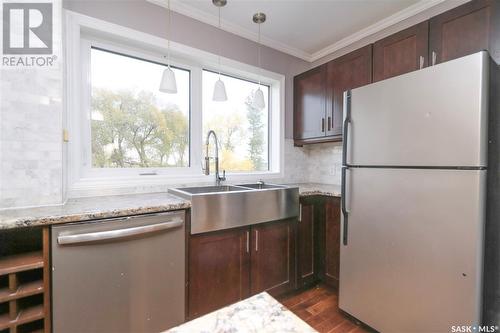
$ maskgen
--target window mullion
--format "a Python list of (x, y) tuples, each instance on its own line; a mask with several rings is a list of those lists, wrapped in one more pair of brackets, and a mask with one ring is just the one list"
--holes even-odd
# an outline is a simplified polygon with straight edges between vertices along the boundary
[(191, 132), (190, 135), (190, 145), (191, 163), (190, 168), (195, 172), (199, 172), (201, 175), (202, 151), (203, 133), (202, 126), (202, 71), (201, 67), (197, 67), (192, 70), (191, 85), (191, 104), (190, 127)]

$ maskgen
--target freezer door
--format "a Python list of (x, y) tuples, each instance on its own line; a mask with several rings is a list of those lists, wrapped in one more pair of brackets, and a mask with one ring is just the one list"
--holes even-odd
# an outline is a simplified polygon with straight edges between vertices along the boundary
[(345, 144), (347, 152), (347, 162), (352, 165), (381, 166), (487, 166), (487, 129), (488, 57), (486, 51), (475, 54), (352, 90), (350, 111), (351, 119), (348, 130), (349, 134)]
[[(348, 313), (381, 332), (451, 332), (451, 325), (474, 325), (481, 321), (481, 287), (485, 190), (486, 171), (382, 169), (354, 168), (347, 171), (346, 204), (348, 212), (347, 245), (341, 245), (339, 298), (339, 307)], [(342, 233), (346, 226), (342, 218)]]

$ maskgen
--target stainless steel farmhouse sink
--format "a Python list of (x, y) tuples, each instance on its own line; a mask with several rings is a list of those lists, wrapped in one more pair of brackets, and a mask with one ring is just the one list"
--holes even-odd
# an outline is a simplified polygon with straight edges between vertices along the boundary
[(274, 189), (287, 188), (287, 186), (283, 185), (269, 184), (260, 182), (258, 183), (245, 184), (237, 185), (241, 187), (246, 187), (254, 189)]
[(195, 194), (200, 194), (219, 193), (223, 192), (242, 191), (248, 191), (252, 189), (244, 187), (239, 186), (225, 185), (221, 185), (219, 186), (206, 186), (192, 187), (188, 187), (172, 189), (172, 193), (176, 193), (177, 195), (182, 196), (180, 192), (184, 192), (189, 196)]
[(284, 219), (299, 216), (299, 194), (298, 187), (257, 183), (254, 184), (209, 186), (170, 188), (169, 192), (191, 201), (191, 233), (194, 234), (243, 226)]

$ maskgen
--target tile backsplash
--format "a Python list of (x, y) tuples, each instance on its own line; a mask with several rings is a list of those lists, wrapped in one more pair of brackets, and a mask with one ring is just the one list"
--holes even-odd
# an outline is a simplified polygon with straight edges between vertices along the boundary
[(341, 178), (342, 148), (342, 143), (326, 143), (307, 145), (300, 147), (293, 147), (293, 140), (286, 139), (285, 142), (285, 181), (290, 182), (309, 182), (340, 185)]
[(53, 53), (57, 58), (52, 67), (0, 67), (0, 208), (58, 204), (62, 202), (63, 192), (62, 169), (63, 165), (61, 136), (62, 130), (62, 105), (63, 85), (62, 76), (63, 72), (62, 55), (61, 24), (62, 19), (61, 12), (62, 6), (60, 0), (53, 0)]

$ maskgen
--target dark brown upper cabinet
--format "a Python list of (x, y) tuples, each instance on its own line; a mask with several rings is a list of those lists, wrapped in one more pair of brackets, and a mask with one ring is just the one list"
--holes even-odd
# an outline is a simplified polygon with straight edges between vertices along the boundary
[(343, 110), (343, 95), (346, 90), (352, 89), (366, 85), (372, 82), (372, 44), (364, 47), (347, 54), (332, 61), (327, 64), (327, 103), (328, 116), (327, 120), (330, 135), (341, 140), (342, 136)]
[(299, 75), (294, 78), (294, 137), (296, 146), (311, 143), (342, 140), (342, 120), (343, 94), (344, 90), (355, 88), (370, 83), (372, 76), (372, 46), (369, 45)]
[(403, 74), (420, 69), (428, 65), (428, 45), (429, 23), (426, 21), (387, 37), (374, 43), (373, 50), (373, 81), (375, 82)]
[(489, 50), (494, 59), (499, 62), (500, 51), (499, 42), (500, 27), (498, 21), (498, 13), (500, 5), (498, 0), (474, 0), (470, 2), (448, 11), (435, 17), (430, 20), (429, 58), (431, 64), (435, 64), (447, 61), (483, 50)]
[(294, 78), (294, 140), (303, 140), (322, 137), (326, 136), (325, 129), (326, 105), (325, 101), (326, 81), (326, 67), (323, 65), (301, 74)]

